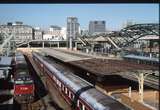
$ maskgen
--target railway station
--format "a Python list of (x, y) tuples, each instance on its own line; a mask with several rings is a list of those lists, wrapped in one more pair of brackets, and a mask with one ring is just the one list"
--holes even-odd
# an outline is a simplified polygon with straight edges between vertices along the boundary
[(14, 23), (9, 22), (6, 24), (0, 24), (0, 110), (159, 110), (159, 91), (160, 93), (159, 77), (159, 23), (136, 23), (127, 25), (116, 31), (106, 31), (105, 24), (105, 20), (97, 20), (89, 22), (89, 30), (87, 31), (81, 30), (81, 34), (79, 31), (80, 29), (77, 17), (67, 17), (67, 24), (66, 28), (62, 28), (56, 25), (51, 25), (49, 29), (44, 29), (43, 31), (37, 27), (35, 28), (29, 25), (23, 24), (23, 22), (17, 21)]
[[(3, 103), (1, 107), (2, 109), (6, 109), (5, 103), (9, 103), (9, 109), (28, 110), (49, 109), (58, 110), (67, 110), (78, 109), (82, 110), (99, 109), (107, 107), (116, 110), (118, 106), (118, 110), (125, 110), (132, 109), (137, 110), (141, 109), (146, 110), (154, 110), (158, 108), (159, 102), (159, 76), (158, 65), (159, 61), (158, 58), (152, 57), (148, 58), (147, 56), (139, 56), (131, 54), (127, 54), (122, 56), (122, 58), (120, 54), (125, 52), (121, 50), (121, 52), (117, 51), (105, 54), (97, 51), (93, 49), (90, 50), (87, 45), (86, 51), (80, 50), (76, 46), (72, 49), (64, 47), (45, 47), (45, 43), (40, 47), (30, 47), (33, 45), (31, 43), (29, 47), (18, 47), (17, 49), (12, 47), (13, 51), (8, 45), (8, 49), (2, 47), (9, 44), (7, 42), (13, 41), (8, 38), (8, 41), (4, 42), (1, 46), (2, 53), (0, 65), (1, 73), (1, 85), (6, 87), (1, 88), (1, 95), (5, 97), (0, 101)], [(76, 42), (77, 46), (79, 45), (83, 45), (91, 41), (84, 41), (87, 39), (80, 39)], [(111, 101), (106, 103), (107, 105), (108, 106), (99, 104), (106, 100)], [(115, 41), (112, 39), (111, 45), (115, 46), (117, 48)], [(97, 42), (100, 37), (98, 37), (92, 42)], [(18, 94), (28, 94), (25, 96), (18, 95)], [(5, 34), (7, 37), (11, 37), (13, 36)], [(101, 105), (92, 106), (96, 103)], [(112, 102), (113, 106), (107, 104)], [(95, 95), (98, 99), (94, 99)], [(25, 73), (30, 73), (28, 75)], [(92, 103), (91, 99), (94, 101)], [(90, 100), (86, 99), (91, 98)], [(94, 43), (91, 45), (95, 45)], [(95, 101), (100, 100), (97, 102)]]

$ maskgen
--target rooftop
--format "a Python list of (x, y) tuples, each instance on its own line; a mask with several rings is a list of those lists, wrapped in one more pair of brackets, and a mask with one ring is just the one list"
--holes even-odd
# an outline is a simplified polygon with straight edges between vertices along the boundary
[(10, 66), (11, 65), (12, 57), (0, 56), (0, 67)]

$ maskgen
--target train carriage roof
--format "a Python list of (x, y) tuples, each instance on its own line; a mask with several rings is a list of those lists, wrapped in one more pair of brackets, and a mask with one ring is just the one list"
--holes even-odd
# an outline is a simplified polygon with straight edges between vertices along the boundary
[[(112, 98), (112, 97), (105, 95), (99, 91), (94, 88), (93, 89), (89, 89), (88, 91), (82, 93), (80, 97), (85, 100), (96, 109), (101, 110), (109, 110), (113, 109), (114, 110), (118, 109), (119, 110), (128, 110), (130, 109), (126, 107), (122, 104)], [(106, 109), (107, 108), (109, 109)]]
[(59, 77), (62, 82), (63, 80), (63, 84), (64, 83), (71, 88), (74, 92), (77, 91), (82, 88), (88, 86), (93, 86), (93, 85), (79, 77), (75, 75), (70, 72), (70, 74), (67, 70), (67, 72), (61, 68), (59, 68), (55, 65), (52, 64), (52, 66), (50, 63), (46, 62), (46, 60), (44, 61), (41, 57), (37, 56), (41, 62), (43, 62), (52, 73), (56, 74), (57, 77), (58, 75), (58, 79)]
[[(90, 89), (84, 92), (79, 96), (83, 99), (96, 110), (111, 110), (111, 109), (116, 107), (116, 109), (121, 110), (130, 110), (122, 104), (117, 101), (114, 99), (110, 97), (105, 95), (99, 91), (94, 88), (93, 88), (91, 89)], [(43, 62), (44, 65), (47, 66), (48, 69), (52, 72), (57, 75), (59, 79), (60, 77), (60, 80), (72, 89), (75, 93), (79, 90), (85, 87), (90, 86), (92, 85), (81, 78), (71, 73), (67, 73), (64, 71), (58, 71), (61, 69), (55, 68), (50, 64), (44, 60), (36, 54), (33, 54), (42, 62)]]

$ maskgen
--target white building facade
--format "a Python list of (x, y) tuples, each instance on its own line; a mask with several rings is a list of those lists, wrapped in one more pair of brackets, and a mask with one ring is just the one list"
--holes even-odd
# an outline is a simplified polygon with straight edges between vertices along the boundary
[(16, 42), (21, 42), (25, 40), (32, 40), (34, 36), (34, 30), (31, 26), (27, 25), (23, 25), (23, 23), (21, 22), (16, 22), (15, 24), (9, 23), (5, 25), (0, 25), (0, 33), (1, 33), (5, 32), (9, 34), (13, 34), (15, 36), (14, 39), (18, 41)]
[(44, 32), (43, 37), (44, 40), (56, 40), (54, 41), (61, 40), (65, 40), (66, 38), (66, 28), (62, 28), (58, 26), (51, 26), (48, 30)]
[(43, 38), (43, 31), (39, 28), (35, 28), (34, 31), (34, 40), (42, 40)]

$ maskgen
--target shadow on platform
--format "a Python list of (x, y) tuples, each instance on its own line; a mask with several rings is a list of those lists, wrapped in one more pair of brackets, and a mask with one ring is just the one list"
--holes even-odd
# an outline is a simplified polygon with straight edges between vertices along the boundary
[(36, 72), (33, 67), (28, 58), (25, 56), (26, 60), (27, 61), (29, 70), (34, 80), (35, 86), (35, 101), (37, 101), (42, 98), (48, 94), (48, 92), (45, 87), (45, 86), (42, 81), (40, 77)]
[(50, 101), (49, 104), (55, 108), (57, 110), (64, 110), (62, 108), (58, 106), (59, 105), (54, 102), (55, 101)]

